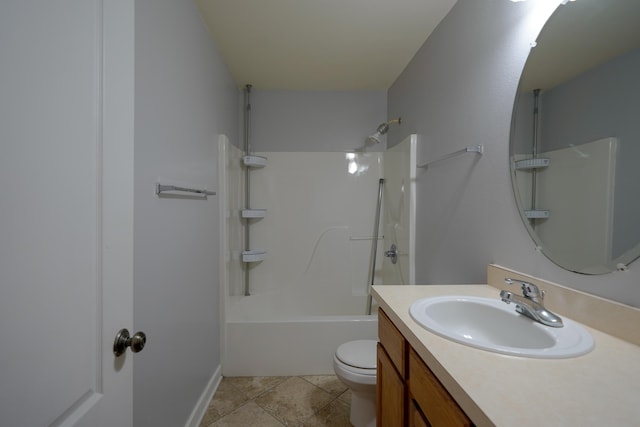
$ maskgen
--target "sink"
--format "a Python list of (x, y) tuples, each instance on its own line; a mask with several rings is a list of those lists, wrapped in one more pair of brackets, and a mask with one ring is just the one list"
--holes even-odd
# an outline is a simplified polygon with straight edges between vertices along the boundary
[(564, 327), (560, 328), (548, 327), (516, 312), (514, 304), (508, 305), (497, 299), (467, 296), (440, 296), (417, 300), (410, 306), (410, 315), (420, 325), (430, 331), (443, 337), (462, 344), (493, 352), (523, 357), (542, 358), (568, 358), (583, 355), (592, 350), (594, 346), (593, 338), (586, 329), (569, 319), (563, 318)]

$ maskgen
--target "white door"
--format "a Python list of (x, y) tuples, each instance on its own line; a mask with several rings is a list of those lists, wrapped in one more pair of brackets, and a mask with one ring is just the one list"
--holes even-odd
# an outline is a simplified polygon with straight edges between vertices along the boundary
[[(415, 285), (415, 220), (416, 198), (416, 153), (417, 135), (413, 134), (409, 136), (399, 144), (385, 151), (384, 166), (383, 221), (384, 247), (385, 256), (382, 264), (383, 284), (392, 285)], [(395, 262), (393, 257), (388, 256), (394, 248), (396, 253)]]
[(0, 5), (0, 422), (3, 426), (132, 426), (132, 354), (115, 358), (111, 346), (119, 328), (132, 328), (133, 170), (133, 2), (117, 0), (1, 0)]

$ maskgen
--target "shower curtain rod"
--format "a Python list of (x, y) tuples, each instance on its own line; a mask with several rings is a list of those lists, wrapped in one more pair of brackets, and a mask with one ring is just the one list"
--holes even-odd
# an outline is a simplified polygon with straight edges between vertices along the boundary
[(476, 145), (467, 147), (448, 154), (435, 159), (421, 165), (416, 166), (419, 168), (427, 168), (431, 164), (444, 160), (448, 159), (462, 153), (472, 152), (481, 155), (483, 154), (484, 148), (482, 144)]

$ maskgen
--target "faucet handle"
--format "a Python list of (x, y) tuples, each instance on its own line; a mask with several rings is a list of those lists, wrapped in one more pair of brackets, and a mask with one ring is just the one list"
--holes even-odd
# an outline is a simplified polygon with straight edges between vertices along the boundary
[(540, 290), (537, 286), (533, 284), (528, 282), (510, 278), (505, 278), (505, 284), (510, 285), (516, 283), (520, 284), (522, 290), (523, 296), (537, 302), (541, 302), (544, 298), (544, 290)]

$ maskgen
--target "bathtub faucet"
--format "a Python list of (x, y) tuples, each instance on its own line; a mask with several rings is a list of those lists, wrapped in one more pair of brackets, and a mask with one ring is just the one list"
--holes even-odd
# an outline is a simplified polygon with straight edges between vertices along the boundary
[(508, 304), (512, 302), (516, 303), (516, 312), (524, 315), (534, 320), (547, 326), (556, 327), (562, 327), (564, 326), (561, 318), (548, 310), (543, 306), (544, 291), (540, 290), (537, 286), (531, 283), (509, 278), (505, 278), (505, 284), (510, 285), (516, 283), (521, 284), (522, 296), (514, 294), (508, 291), (502, 290), (500, 294), (502, 301)]

